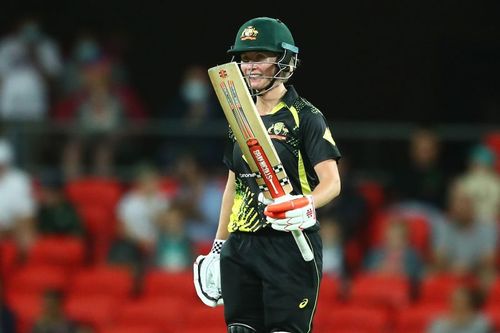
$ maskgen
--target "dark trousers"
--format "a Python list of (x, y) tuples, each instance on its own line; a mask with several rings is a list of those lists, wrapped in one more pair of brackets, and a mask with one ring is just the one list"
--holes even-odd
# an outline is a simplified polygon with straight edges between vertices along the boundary
[(221, 273), (226, 325), (240, 323), (253, 327), (259, 333), (265, 333), (277, 331), (283, 331), (295, 333), (307, 333), (312, 331), (312, 322), (316, 307), (322, 271), (322, 244), (318, 231), (304, 233), (313, 249), (315, 260), (308, 262), (304, 261), (293, 238), (291, 233), (276, 231), (269, 227), (257, 233), (250, 233), (238, 232), (232, 233), (224, 245), (221, 255)]

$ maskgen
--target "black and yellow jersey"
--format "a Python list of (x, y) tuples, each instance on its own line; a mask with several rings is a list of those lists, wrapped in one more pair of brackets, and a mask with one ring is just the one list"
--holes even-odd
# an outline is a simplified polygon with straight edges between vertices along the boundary
[[(313, 167), (323, 161), (330, 159), (338, 160), (341, 155), (332, 136), (326, 120), (322, 113), (308, 101), (298, 95), (293, 86), (288, 86), (286, 93), (270, 114), (261, 117), (293, 187), (293, 194), (310, 194), (320, 181)], [(255, 180), (255, 175), (250, 171), (231, 129), (229, 129), (228, 142), (224, 156), (224, 164), (235, 173), (236, 181), (236, 192), (228, 227), (229, 231), (255, 232), (266, 226), (265, 216), (262, 208), (257, 199), (259, 190)]]

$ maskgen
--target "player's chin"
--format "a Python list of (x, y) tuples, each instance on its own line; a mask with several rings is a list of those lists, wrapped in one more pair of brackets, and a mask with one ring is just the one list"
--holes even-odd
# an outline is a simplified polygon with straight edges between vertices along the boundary
[(252, 89), (256, 90), (260, 90), (265, 89), (268, 83), (268, 80), (264, 79), (250, 79), (250, 85)]

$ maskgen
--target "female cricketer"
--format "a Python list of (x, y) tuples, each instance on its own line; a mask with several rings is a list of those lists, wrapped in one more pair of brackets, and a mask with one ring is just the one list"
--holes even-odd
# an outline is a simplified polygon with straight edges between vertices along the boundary
[[(213, 306), (223, 303), (225, 320), (230, 333), (265, 333), (272, 332), (307, 333), (312, 331), (312, 322), (316, 308), (322, 272), (322, 245), (318, 230), (320, 226), (316, 218), (315, 209), (327, 204), (340, 193), (340, 179), (337, 166), (337, 162), (341, 156), (323, 114), (307, 100), (299, 96), (293, 86), (286, 84), (298, 66), (298, 49), (288, 28), (281, 20), (260, 16), (244, 23), (237, 33), (235, 42), (228, 52), (238, 64), (255, 100), (256, 106), (293, 187), (292, 193), (286, 199), (307, 198), (308, 206), (289, 210), (280, 219), (268, 213), (265, 207), (274, 203), (260, 195), (254, 178), (230, 129), (227, 148), (223, 160), (229, 171), (222, 202), (218, 229), (211, 252), (207, 255), (199, 256), (194, 264), (194, 281), (198, 296), (206, 305)], [(290, 231), (302, 230), (314, 254), (314, 260), (305, 262)]]

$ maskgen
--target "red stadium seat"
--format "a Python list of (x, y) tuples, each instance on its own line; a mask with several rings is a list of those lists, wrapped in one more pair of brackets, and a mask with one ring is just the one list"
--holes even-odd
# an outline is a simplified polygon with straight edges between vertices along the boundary
[(16, 316), (19, 325), (21, 326), (19, 332), (27, 332), (32, 326), (41, 313), (42, 305), (42, 298), (40, 294), (20, 293), (15, 293), (10, 295), (8, 301), (9, 304)]
[(18, 270), (7, 278), (7, 294), (10, 295), (13, 293), (24, 294), (30, 293), (39, 295), (49, 289), (55, 289), (63, 291), (67, 289), (67, 275), (62, 268), (50, 266), (34, 266), (28, 265)]
[(152, 325), (140, 325), (136, 326), (124, 325), (113, 325), (113, 326), (106, 328), (101, 329), (99, 333), (162, 333), (162, 329), (155, 327), (150, 326)]
[(69, 318), (75, 321), (86, 323), (98, 328), (106, 327), (110, 325), (114, 318), (117, 310), (118, 300), (112, 296), (102, 295), (70, 295), (65, 304), (65, 311)]
[(440, 274), (427, 277), (422, 280), (420, 287), (419, 303), (432, 303), (445, 305), (448, 304), (450, 296), (457, 287), (462, 283), (462, 279), (456, 276), (449, 274)]
[(379, 306), (389, 310), (399, 309), (408, 305), (410, 300), (410, 288), (408, 280), (404, 277), (367, 273), (355, 277), (352, 281), (349, 297), (349, 302), (354, 304), (370, 306)]
[(10, 275), (13, 271), (19, 264), (18, 255), (19, 255), (17, 247), (14, 241), (8, 240), (0, 240), (0, 280), (6, 279), (8, 275)]
[(85, 257), (85, 245), (83, 240), (79, 238), (70, 236), (45, 236), (37, 239), (30, 251), (28, 258), (28, 262), (33, 265), (52, 265), (59, 266), (70, 272), (73, 271), (83, 265)]
[(75, 274), (70, 284), (69, 292), (73, 295), (108, 295), (120, 299), (124, 299), (132, 295), (133, 288), (133, 278), (130, 271), (125, 268), (110, 266), (98, 266), (82, 270)]
[(65, 191), (69, 199), (77, 206), (84, 205), (94, 205), (106, 207), (110, 209), (114, 209), (122, 193), (122, 187), (120, 183), (114, 180), (88, 177), (69, 182), (66, 186)]
[(496, 278), (487, 295), (487, 299), (486, 300), (489, 306), (490, 305), (496, 305), (500, 306), (500, 278)]
[(383, 207), (385, 200), (385, 194), (383, 186), (379, 182), (373, 181), (365, 181), (357, 185), (358, 189), (368, 203), (368, 207), (371, 213), (373, 213), (377, 211)]
[(226, 332), (227, 328), (224, 319), (224, 310), (222, 306), (217, 307), (213, 308), (202, 305), (198, 305), (191, 307), (187, 317), (187, 321), (183, 328), (189, 330), (198, 329), (202, 328), (219, 329), (219, 332)]
[(184, 324), (186, 314), (191, 312), (192, 308), (187, 308), (182, 300), (160, 297), (152, 298), (133, 299), (124, 303), (119, 306), (115, 323), (121, 326), (147, 326), (161, 329), (161, 332), (174, 332)]
[(335, 309), (332, 312), (327, 325), (338, 330), (351, 331), (363, 331), (369, 333), (378, 333), (386, 331), (388, 326), (388, 319), (385, 311), (377, 308), (367, 308), (362, 306), (350, 305), (346, 305)]
[(495, 153), (496, 158), (496, 162), (495, 167), (498, 173), (500, 173), (500, 132), (493, 132), (486, 135), (483, 140), (486, 145)]
[(193, 284), (193, 276), (192, 271), (176, 272), (170, 272), (159, 270), (152, 270), (146, 273), (144, 280), (144, 286), (143, 293), (145, 297), (159, 296), (169, 298), (179, 298), (194, 302), (198, 301)]
[(498, 332), (500, 329), (500, 304), (495, 305), (487, 306), (484, 312), (485, 314), (492, 324), (494, 328), (494, 332)]
[(92, 251), (92, 260), (95, 262), (104, 262), (112, 240), (116, 233), (116, 225), (115, 208), (111, 208), (104, 205), (81, 205), (77, 207), (79, 212), (82, 217)]
[(395, 323), (396, 333), (419, 332), (425, 332), (428, 326), (432, 320), (444, 312), (446, 308), (442, 305), (422, 304), (417, 305), (406, 309), (403, 309), (397, 314)]
[(328, 274), (324, 274), (321, 282), (319, 296), (319, 302), (326, 302), (333, 303), (338, 302), (341, 292), (341, 283), (338, 278)]

